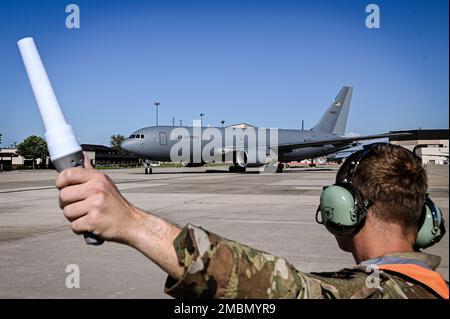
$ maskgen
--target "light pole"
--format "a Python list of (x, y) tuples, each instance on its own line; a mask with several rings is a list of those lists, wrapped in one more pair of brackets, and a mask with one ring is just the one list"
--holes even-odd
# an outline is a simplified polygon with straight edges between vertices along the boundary
[(203, 119), (204, 113), (200, 113), (201, 121), (201, 127), (203, 127)]
[(156, 108), (156, 126), (158, 126), (158, 108), (160, 104), (160, 103), (159, 101), (155, 101), (154, 104)]

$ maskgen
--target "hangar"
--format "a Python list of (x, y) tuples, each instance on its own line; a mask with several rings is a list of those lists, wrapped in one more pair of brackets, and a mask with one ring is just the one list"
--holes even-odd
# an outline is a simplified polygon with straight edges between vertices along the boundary
[(416, 153), (422, 160), (423, 164), (448, 164), (449, 156), (449, 129), (419, 129), (417, 130), (390, 131), (394, 133), (410, 133), (412, 135), (392, 138), (388, 138), (390, 143), (402, 146)]
[(128, 152), (118, 152), (112, 148), (103, 145), (87, 144), (81, 144), (82, 149), (87, 153), (90, 159), (92, 164), (97, 167), (106, 167), (117, 166), (115, 165), (134, 167), (142, 165), (142, 159), (138, 156)]

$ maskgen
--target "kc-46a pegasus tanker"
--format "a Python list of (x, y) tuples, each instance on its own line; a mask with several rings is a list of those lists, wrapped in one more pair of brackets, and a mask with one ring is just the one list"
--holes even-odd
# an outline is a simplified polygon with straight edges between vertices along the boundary
[(153, 126), (140, 129), (132, 133), (121, 145), (124, 150), (137, 154), (151, 161), (163, 161), (180, 162), (189, 167), (200, 166), (213, 162), (229, 161), (234, 164), (230, 167), (230, 172), (244, 172), (247, 167), (275, 167), (277, 172), (281, 172), (283, 168), (283, 163), (321, 157), (357, 146), (359, 141), (399, 136), (406, 133), (387, 133), (363, 136), (344, 136), (351, 102), (353, 87), (345, 86), (340, 91), (317, 124), (309, 130), (287, 129), (267, 129), (249, 126), (239, 127), (234, 126), (224, 127), (202, 127), (194, 122), (194, 126)]

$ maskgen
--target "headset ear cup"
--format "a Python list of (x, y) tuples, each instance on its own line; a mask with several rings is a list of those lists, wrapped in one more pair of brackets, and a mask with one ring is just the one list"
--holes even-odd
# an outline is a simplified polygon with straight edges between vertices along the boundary
[(320, 210), (322, 222), (329, 231), (336, 235), (342, 236), (353, 232), (354, 228), (358, 223), (358, 210), (355, 206), (355, 198), (351, 189), (341, 185), (335, 184), (336, 185), (329, 186), (324, 189), (321, 195), (320, 202)]
[(415, 249), (423, 249), (431, 246), (442, 238), (445, 233), (445, 227), (443, 224), (442, 213), (439, 208), (435, 205), (431, 199), (427, 195), (425, 202), (419, 222), (417, 235), (415, 245)]

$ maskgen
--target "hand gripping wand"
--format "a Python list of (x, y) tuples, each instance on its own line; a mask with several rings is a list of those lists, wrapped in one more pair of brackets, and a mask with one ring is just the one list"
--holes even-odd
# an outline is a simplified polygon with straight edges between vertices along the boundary
[[(58, 172), (70, 167), (83, 166), (84, 157), (80, 146), (77, 141), (71, 126), (67, 123), (58, 102), (35, 44), (33, 38), (27, 37), (18, 41), (18, 45), (31, 85), (45, 128), (45, 137), (47, 142), (51, 160)], [(86, 243), (90, 245), (100, 245), (104, 240), (92, 233), (83, 233)]]

